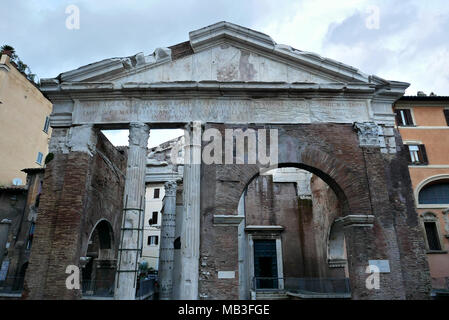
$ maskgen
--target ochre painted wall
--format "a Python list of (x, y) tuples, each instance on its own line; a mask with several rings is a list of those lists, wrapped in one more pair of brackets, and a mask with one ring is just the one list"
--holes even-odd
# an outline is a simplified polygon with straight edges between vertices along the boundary
[[(442, 248), (442, 252), (427, 254), (431, 276), (435, 278), (449, 277), (449, 234), (449, 223), (444, 220), (443, 210), (447, 209), (447, 206), (435, 205), (429, 207), (418, 204), (418, 192), (422, 187), (424, 182), (429, 178), (449, 176), (449, 126), (444, 115), (444, 109), (449, 109), (449, 100), (440, 102), (412, 102), (402, 101), (396, 104), (396, 108), (411, 108), (415, 127), (398, 127), (404, 142), (418, 141), (425, 145), (429, 164), (422, 166), (409, 166), (410, 175), (415, 198), (415, 203), (417, 207), (417, 211), (419, 215), (429, 212), (433, 213), (439, 220), (439, 235)], [(423, 234), (425, 235), (424, 227)]]
[(46, 116), (49, 116), (52, 110), (52, 105), (34, 85), (9, 62), (9, 57), (3, 54), (0, 59), (0, 149), (2, 153), (0, 165), (0, 185), (11, 185), (14, 178), (18, 178), (22, 179), (23, 184), (26, 184), (26, 174), (20, 171), (25, 168), (29, 168), (42, 167), (36, 162), (39, 151), (43, 154), (43, 162), (48, 152), (48, 141), (51, 134), (51, 127), (47, 133), (43, 132)]

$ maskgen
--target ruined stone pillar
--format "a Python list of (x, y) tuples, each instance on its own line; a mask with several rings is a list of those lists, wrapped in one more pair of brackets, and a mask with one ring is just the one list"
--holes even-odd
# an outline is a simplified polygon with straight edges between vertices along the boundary
[(142, 234), (143, 225), (145, 186), (145, 177), (147, 146), (149, 135), (149, 128), (147, 124), (141, 123), (130, 123), (129, 130), (129, 145), (124, 196), (124, 212), (122, 224), (121, 240), (118, 257), (118, 265), (116, 277), (115, 292), (115, 299), (120, 300), (135, 300), (138, 261), (140, 254), (143, 232)]
[(200, 191), (201, 147), (201, 122), (195, 121), (192, 124), (187, 126), (185, 137), (185, 158), (184, 179), (183, 183), (184, 187), (184, 201), (183, 222), (181, 236), (181, 264), (182, 268), (180, 290), (180, 298), (187, 300), (198, 300), (199, 259), (200, 239)]
[(169, 181), (164, 184), (165, 192), (164, 204), (162, 217), (161, 230), (161, 236), (159, 260), (160, 300), (169, 300), (173, 298), (173, 277), (174, 255), (174, 246), (176, 215), (176, 197), (177, 183), (174, 181)]
[(67, 267), (72, 266), (81, 267), (81, 234), (87, 205), (88, 195), (87, 189), (90, 184), (91, 178), (92, 163), (97, 152), (98, 130), (90, 124), (70, 127), (53, 127), (49, 148), (49, 152), (55, 157), (46, 165), (44, 182), (31, 252), (24, 283), (23, 299), (78, 299), (82, 298), (81, 287), (74, 283), (74, 287), (67, 287)]

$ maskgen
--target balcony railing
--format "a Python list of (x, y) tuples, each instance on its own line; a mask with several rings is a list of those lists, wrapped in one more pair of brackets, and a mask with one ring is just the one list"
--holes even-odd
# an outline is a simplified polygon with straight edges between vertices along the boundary
[[(83, 280), (82, 283), (82, 291), (83, 297), (91, 299), (100, 298), (100, 299), (104, 298), (109, 299), (114, 297), (114, 290), (115, 282), (108, 280), (109, 281), (101, 280)], [(142, 300), (151, 298), (154, 294), (155, 290), (155, 279), (142, 279), (137, 281), (136, 296), (136, 300)]]
[(108, 281), (104, 280), (83, 280), (82, 283), (82, 293), (83, 297), (91, 297), (112, 298), (114, 295), (114, 282), (109, 280)]
[(151, 299), (153, 296), (155, 292), (155, 279), (142, 279), (138, 281), (138, 286), (136, 294), (136, 300), (140, 300)]
[(8, 294), (21, 295), (23, 288), (24, 281), (24, 277), (7, 277), (3, 280), (0, 280), (0, 294)]
[(0, 280), (0, 295), (5, 296), (20, 298), (22, 294), (23, 287), (23, 283), (25, 279), (25, 277), (7, 277), (3, 280)]
[(348, 278), (293, 278), (289, 277), (285, 278), (269, 277), (253, 277), (253, 291), (282, 291), (305, 296), (307, 295), (311, 296), (346, 297), (350, 297), (351, 291)]

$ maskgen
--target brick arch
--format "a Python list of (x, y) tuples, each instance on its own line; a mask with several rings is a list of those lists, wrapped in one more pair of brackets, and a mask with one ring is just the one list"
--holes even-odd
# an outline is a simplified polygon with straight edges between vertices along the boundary
[(342, 205), (343, 210), (343, 214), (368, 214), (366, 204), (370, 204), (370, 199), (368, 182), (362, 174), (366, 173), (364, 169), (357, 173), (342, 161), (322, 150), (310, 146), (306, 146), (301, 151), (301, 163), (304, 168), (318, 176), (324, 181), (333, 189)]
[[(343, 215), (356, 214), (369, 214), (366, 211), (366, 203), (370, 203), (370, 198), (368, 192), (368, 186), (366, 181), (356, 177), (352, 170), (341, 161), (323, 151), (313, 147), (308, 146), (298, 150), (296, 157), (301, 162), (282, 162), (275, 166), (267, 168), (262, 168), (253, 165), (242, 168), (238, 175), (242, 178), (238, 192), (241, 195), (251, 182), (259, 176), (261, 171), (267, 171), (273, 169), (285, 167), (294, 167), (308, 171), (316, 175), (329, 185), (335, 193), (342, 206), (343, 211)], [(238, 210), (236, 205), (235, 210)]]
[(114, 249), (115, 239), (114, 231), (111, 223), (105, 218), (100, 218), (95, 224), (92, 228), (89, 234), (88, 241), (82, 251), (86, 253), (88, 249), (88, 242), (93, 238), (94, 232), (98, 231), (99, 241), (99, 250), (108, 249)]

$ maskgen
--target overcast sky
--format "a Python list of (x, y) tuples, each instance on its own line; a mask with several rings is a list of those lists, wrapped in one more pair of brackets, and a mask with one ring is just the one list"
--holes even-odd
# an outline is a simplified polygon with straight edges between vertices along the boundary
[[(415, 95), (418, 90), (449, 96), (449, 6), (447, 0), (330, 0), (252, 0), (248, 1), (198, 0), (166, 1), (152, 0), (147, 1), (139, 0), (118, 1), (106, 0), (18, 0), (12, 1), (0, 0), (2, 7), (0, 14), (0, 44), (12, 45), (20, 57), (39, 78), (54, 77), (61, 73), (105, 58), (127, 56), (142, 52), (150, 54), (158, 47), (164, 47), (188, 40), (188, 32), (224, 20), (266, 33), (278, 43), (287, 44), (304, 51), (311, 51), (358, 68), (364, 73), (377, 75), (383, 78), (412, 83), (406, 94)], [(80, 9), (80, 29), (66, 29), (66, 7), (73, 4)], [(181, 133), (153, 132), (148, 143), (152, 146)], [(109, 135), (114, 144), (127, 144), (126, 132)]]

